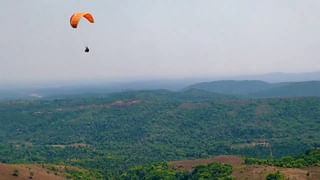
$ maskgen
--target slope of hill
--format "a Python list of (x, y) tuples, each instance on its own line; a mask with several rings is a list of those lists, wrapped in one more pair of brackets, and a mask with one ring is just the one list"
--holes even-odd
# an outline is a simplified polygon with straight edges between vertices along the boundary
[[(123, 173), (121, 177), (124, 177), (128, 179), (134, 179), (138, 177), (141, 179), (175, 179), (179, 180), (204, 179), (230, 179), (249, 180), (282, 179), (305, 180), (316, 180), (320, 179), (320, 168), (319, 164), (320, 160), (320, 150), (309, 150), (306, 154), (293, 157), (285, 157), (280, 159), (258, 160), (259, 164), (248, 164), (247, 158), (245, 159), (241, 157), (233, 156), (219, 156), (207, 159), (183, 160), (177, 161), (173, 161), (166, 163), (161, 163), (144, 166), (134, 167)], [(265, 164), (261, 162), (282, 162), (278, 164)], [(291, 168), (282, 165), (290, 165), (295, 167)]]
[(254, 93), (250, 94), (253, 96), (262, 97), (293, 97), (312, 96), (320, 96), (320, 81), (310, 81), (306, 82), (298, 82), (286, 83), (286, 85), (278, 87), (272, 88), (273, 89), (264, 90)]
[(291, 82), (277, 83), (269, 83), (261, 81), (216, 81), (212, 82), (202, 83), (191, 85), (185, 89), (194, 89), (203, 90), (211, 92), (229, 95), (238, 95), (250, 97), (293, 97), (316, 96), (320, 96), (320, 81)]
[(37, 180), (45, 179), (48, 180), (62, 180), (66, 178), (64, 175), (59, 174), (51, 172), (49, 170), (38, 165), (16, 165), (0, 164), (0, 179), (4, 179), (9, 180), (13, 179), (20, 180), (32, 179)]
[(286, 168), (274, 166), (266, 165), (249, 165), (244, 163), (244, 159), (240, 157), (234, 156), (218, 156), (213, 158), (207, 159), (192, 160), (178, 161), (169, 162), (170, 167), (176, 170), (181, 171), (186, 171), (191, 172), (197, 167), (202, 166), (206, 166), (213, 163), (219, 163), (231, 165), (233, 169), (232, 174), (233, 177), (238, 180), (265, 180), (269, 174), (273, 174), (279, 172), (284, 175), (285, 179), (310, 180), (316, 180), (320, 179), (320, 167), (314, 167), (292, 168)]
[(35, 164), (0, 164), (0, 179), (7, 180), (24, 180), (28, 179), (39, 180), (53, 180), (76, 179), (102, 179), (101, 175), (95, 171), (82, 169), (75, 167), (67, 166), (63, 165)]

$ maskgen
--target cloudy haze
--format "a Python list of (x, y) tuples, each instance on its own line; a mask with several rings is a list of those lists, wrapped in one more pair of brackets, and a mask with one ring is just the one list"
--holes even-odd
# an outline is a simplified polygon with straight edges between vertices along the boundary
[[(1, 0), (0, 5), (0, 83), (16, 83), (37, 81), (108, 80), (135, 79), (208, 77), (250, 74), (260, 74), (274, 72), (304, 72), (320, 70), (320, 1), (314, 0), (184, 0), (97, 0), (93, 1), (77, 0)], [(91, 25), (83, 20), (76, 31), (69, 26), (69, 18), (75, 11), (88, 11), (95, 15), (96, 23)], [(85, 45), (89, 45), (91, 52), (87, 55), (83, 51)]]

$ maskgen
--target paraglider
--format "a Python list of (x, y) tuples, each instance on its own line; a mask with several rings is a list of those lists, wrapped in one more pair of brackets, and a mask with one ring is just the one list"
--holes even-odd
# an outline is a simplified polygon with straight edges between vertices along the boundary
[[(70, 18), (70, 24), (72, 28), (77, 29), (82, 18), (86, 19), (89, 23), (93, 23), (95, 22), (94, 18), (92, 14), (87, 12), (77, 12), (79, 13), (74, 13)], [(88, 46), (86, 46), (85, 49), (84, 53), (89, 53), (89, 51), (90, 51)]]

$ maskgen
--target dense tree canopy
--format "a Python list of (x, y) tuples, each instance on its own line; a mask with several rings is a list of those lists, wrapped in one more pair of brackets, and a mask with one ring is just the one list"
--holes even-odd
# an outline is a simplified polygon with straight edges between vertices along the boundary
[(61, 163), (99, 170), (105, 174), (119, 174), (130, 167), (169, 160), (203, 158), (215, 155), (226, 154), (246, 155), (256, 157), (278, 157), (297, 154), (309, 149), (319, 146), (320, 132), (320, 98), (311, 97), (301, 98), (247, 99), (221, 95), (198, 90), (193, 90), (182, 92), (171, 92), (163, 90), (157, 91), (142, 91), (117, 93), (104, 96), (80, 97), (73, 97), (57, 99), (0, 101), (0, 162), (13, 163), (33, 162), (40, 163)]

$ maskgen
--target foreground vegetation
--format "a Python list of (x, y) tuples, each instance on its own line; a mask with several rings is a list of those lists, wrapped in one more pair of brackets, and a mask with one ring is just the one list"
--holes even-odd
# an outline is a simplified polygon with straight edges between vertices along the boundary
[(278, 159), (264, 159), (250, 158), (246, 158), (245, 160), (246, 164), (253, 164), (266, 165), (282, 167), (293, 168), (311, 167), (314, 166), (320, 166), (320, 150), (308, 150), (304, 155), (294, 156), (288, 156)]
[(204, 165), (196, 167), (192, 172), (180, 171), (174, 170), (169, 167), (167, 163), (162, 163), (149, 166), (141, 166), (133, 168), (126, 172), (121, 175), (120, 179), (128, 180), (135, 179), (163, 179), (192, 180), (199, 180), (197, 179), (203, 180), (207, 179), (218, 180), (229, 180), (233, 179), (231, 175), (232, 171), (232, 165), (225, 165), (217, 163), (213, 163), (208, 165)]

